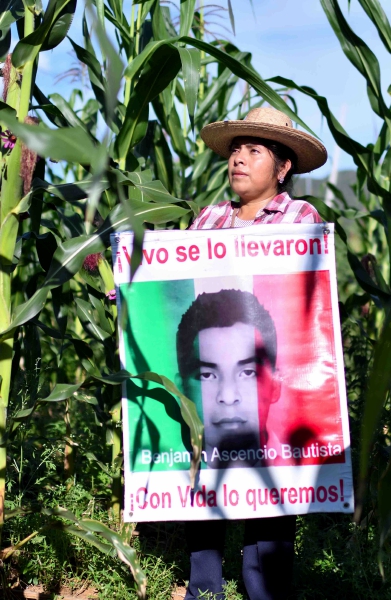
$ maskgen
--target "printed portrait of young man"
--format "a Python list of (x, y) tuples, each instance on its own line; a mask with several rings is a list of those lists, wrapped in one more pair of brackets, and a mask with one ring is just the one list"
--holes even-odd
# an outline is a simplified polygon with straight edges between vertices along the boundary
[(277, 341), (275, 325), (269, 313), (250, 292), (232, 289), (223, 289), (217, 292), (200, 294), (184, 314), (179, 325), (177, 335), (177, 354), (180, 383), (184, 393), (195, 402), (205, 427), (204, 438), (208, 466), (212, 468), (259, 466), (266, 465), (269, 451), (272, 458), (276, 458), (279, 452), (279, 442), (275, 434), (268, 430), (267, 423), (270, 405), (278, 401), (280, 396), (281, 384), (276, 368)]
[[(331, 310), (327, 295), (330, 284), (327, 272), (305, 272), (292, 274), (189, 279), (135, 283), (123, 293), (129, 308), (130, 324), (125, 334), (127, 340), (127, 369), (131, 372), (152, 371), (167, 376), (194, 403), (205, 428), (201, 470), (247, 467), (264, 468), (344, 462), (343, 443), (336, 379)], [(179, 401), (171, 400), (151, 384), (147, 387), (133, 380), (128, 385), (130, 399), (128, 417), (134, 432), (129, 439), (134, 469), (159, 471), (189, 469), (192, 451), (187, 427), (181, 419)]]

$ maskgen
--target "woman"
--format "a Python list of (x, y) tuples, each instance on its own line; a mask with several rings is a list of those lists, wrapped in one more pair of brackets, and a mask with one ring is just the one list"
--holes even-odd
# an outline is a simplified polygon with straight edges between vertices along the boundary
[[(284, 113), (271, 108), (252, 109), (243, 121), (227, 121), (208, 124), (201, 132), (202, 139), (211, 149), (228, 160), (228, 175), (231, 188), (239, 197), (239, 203), (224, 202), (204, 208), (189, 229), (214, 229), (264, 224), (318, 223), (322, 221), (314, 206), (304, 201), (291, 199), (286, 190), (294, 173), (305, 173), (321, 166), (326, 162), (327, 154), (325, 147), (315, 138), (308, 134), (294, 129), (290, 120)], [(274, 518), (246, 520), (243, 553), (243, 577), (249, 600), (282, 600), (288, 597), (294, 553), (295, 521), (294, 515)], [(186, 535), (190, 553), (191, 569), (189, 584), (185, 600), (197, 599), (202, 591), (216, 594), (216, 599), (223, 600), (222, 559), (226, 522), (222, 521), (186, 522)]]

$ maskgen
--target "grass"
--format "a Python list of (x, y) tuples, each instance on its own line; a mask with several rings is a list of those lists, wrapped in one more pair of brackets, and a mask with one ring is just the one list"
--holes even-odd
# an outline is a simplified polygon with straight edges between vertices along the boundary
[[(64, 481), (64, 443), (65, 427), (62, 406), (44, 407), (34, 414), (28, 424), (23, 422), (10, 438), (8, 449), (7, 491), (6, 508), (30, 507), (33, 511), (43, 505), (47, 507), (65, 506), (79, 518), (86, 517), (99, 520), (112, 528), (118, 527), (110, 518), (108, 510), (111, 483), (109, 463), (111, 447), (102, 441), (102, 429), (89, 406), (79, 404), (72, 414), (72, 435), (79, 445), (75, 474), (71, 481)], [(372, 521), (360, 527), (354, 525), (348, 515), (316, 514), (297, 518), (296, 554), (291, 600), (346, 600), (391, 600), (391, 584), (381, 578), (378, 565), (377, 498), (378, 456), (390, 441), (380, 432), (377, 439), (377, 446), (371, 460), (373, 468), (368, 503), (364, 514), (372, 514)], [(96, 589), (99, 599), (136, 600), (137, 596), (132, 578), (127, 567), (117, 559), (104, 554), (81, 539), (51, 528), (33, 539), (9, 560), (0, 564), (0, 577), (9, 584), (18, 585), (42, 584), (47, 590), (58, 592), (64, 587), (76, 590), (89, 586)], [(189, 572), (189, 560), (186, 552), (184, 531), (182, 523), (140, 523), (137, 528), (140, 535), (133, 536), (131, 542), (139, 554), (142, 567), (148, 577), (148, 599), (169, 600), (175, 587), (185, 585)], [(356, 325), (347, 320), (344, 327), (347, 384), (349, 389), (353, 464), (357, 471), (364, 388), (372, 350), (369, 340), (362, 337)], [(223, 571), (226, 583), (226, 600), (244, 600), (246, 596), (241, 580), (241, 542), (243, 538), (243, 522), (229, 522)], [(14, 544), (47, 522), (48, 518), (37, 512), (23, 516), (16, 516), (6, 522), (3, 537), (3, 546)], [(29, 406), (30, 380), (14, 396), (10, 406), (10, 415)], [(391, 555), (389, 542), (384, 549), (384, 569), (387, 577), (391, 577)], [(86, 459), (86, 452), (94, 453), (100, 462)], [(389, 416), (384, 414), (382, 424)]]
[[(358, 528), (347, 515), (314, 514), (298, 518), (293, 586), (290, 600), (344, 600), (349, 597), (358, 600), (390, 600), (391, 586), (389, 581), (383, 582), (379, 573), (377, 552), (378, 544), (375, 525), (370, 524), (368, 528)], [(137, 596), (131, 576), (126, 566), (117, 559), (102, 553), (82, 540), (52, 529), (33, 539), (10, 560), (2, 566), (3, 575), (15, 584), (18, 580), (22, 586), (40, 583), (48, 590), (57, 592), (64, 586), (76, 590), (87, 585), (96, 589), (100, 599), (136, 600)], [(132, 543), (140, 555), (141, 564), (148, 577), (148, 599), (153, 600), (169, 600), (175, 586), (184, 586), (190, 569), (185, 547), (183, 523), (139, 523), (138, 534), (132, 537)], [(80, 481), (68, 489), (65, 484), (42, 490), (37, 497), (47, 505), (65, 505), (80, 517), (92, 515), (112, 527), (114, 523), (109, 519), (104, 497), (99, 495), (99, 487), (87, 490)], [(226, 594), (227, 600), (244, 600), (246, 596), (241, 581), (241, 543), (243, 532), (243, 522), (230, 522), (228, 528), (223, 573), (227, 581)], [(9, 542), (14, 542), (41, 525), (46, 518), (39, 514), (31, 514), (23, 517), (16, 517), (7, 522), (5, 532)], [(384, 565), (386, 573), (391, 574), (391, 554), (387, 552)], [(9, 493), (8, 502), (12, 501)]]

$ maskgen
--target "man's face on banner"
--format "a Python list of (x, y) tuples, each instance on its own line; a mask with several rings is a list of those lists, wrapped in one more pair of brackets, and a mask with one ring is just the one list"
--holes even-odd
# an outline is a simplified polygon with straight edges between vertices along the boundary
[(260, 447), (260, 432), (266, 430), (266, 422), (270, 404), (279, 398), (279, 385), (276, 384), (272, 369), (263, 349), (260, 334), (253, 326), (239, 322), (229, 327), (217, 327), (201, 330), (197, 341), (199, 356), (198, 367), (186, 382), (186, 391), (190, 398), (196, 400), (200, 384), (201, 386), (202, 402), (206, 447), (222, 449)]

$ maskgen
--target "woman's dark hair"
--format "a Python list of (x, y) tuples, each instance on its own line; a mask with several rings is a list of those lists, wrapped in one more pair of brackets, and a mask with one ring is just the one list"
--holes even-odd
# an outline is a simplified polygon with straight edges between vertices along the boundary
[(291, 161), (292, 166), (286, 175), (283, 183), (277, 182), (277, 191), (280, 193), (286, 191), (291, 194), (293, 185), (292, 177), (296, 170), (297, 166), (297, 157), (294, 151), (282, 143), (259, 137), (254, 137), (254, 140), (268, 149), (273, 158), (274, 164), (274, 175), (277, 177), (279, 171), (288, 159)]
[(295, 152), (288, 147), (281, 143), (262, 138), (259, 138), (261, 144), (267, 148), (272, 153), (274, 162), (274, 173), (277, 177), (279, 171), (288, 159), (291, 161), (292, 166), (285, 176), (283, 184), (278, 182), (277, 186), (278, 192), (289, 191), (291, 191), (292, 185), (292, 177), (295, 172), (297, 164), (297, 158)]

